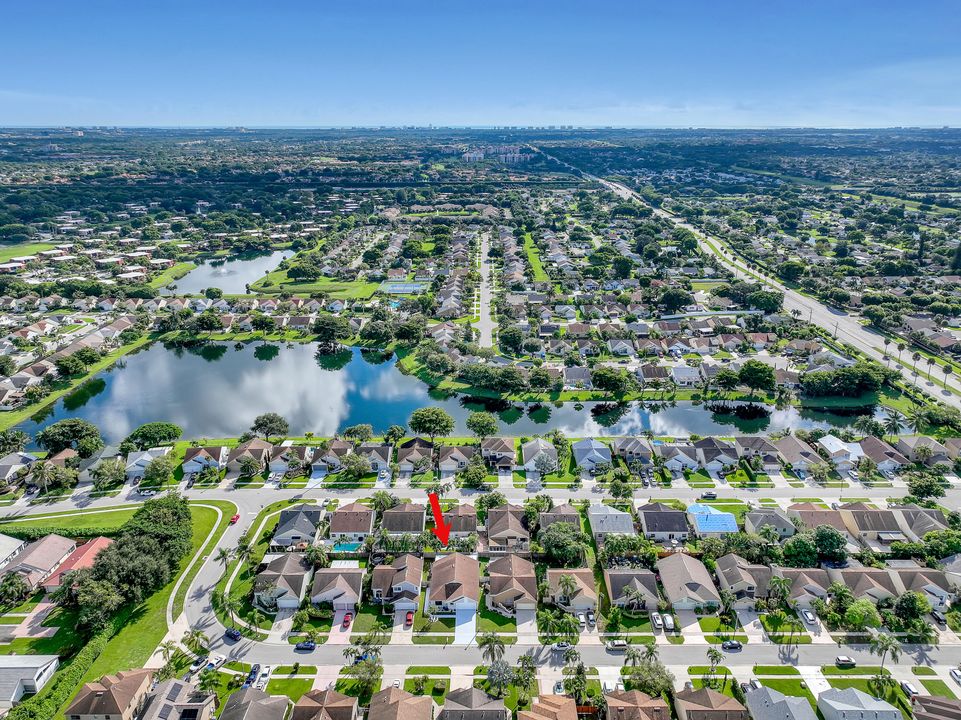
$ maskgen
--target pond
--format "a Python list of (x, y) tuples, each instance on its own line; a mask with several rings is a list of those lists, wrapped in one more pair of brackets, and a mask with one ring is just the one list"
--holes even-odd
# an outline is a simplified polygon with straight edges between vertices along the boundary
[(246, 286), (261, 278), (267, 273), (276, 269), (281, 261), (292, 256), (293, 251), (276, 251), (268, 253), (251, 253), (204, 261), (184, 276), (162, 290), (162, 294), (201, 294), (206, 288), (215, 287), (227, 294), (243, 294), (247, 292)]
[[(182, 348), (155, 343), (92, 378), (77, 391), (18, 427), (32, 436), (51, 423), (67, 417), (82, 417), (98, 426), (108, 442), (120, 441), (143, 422), (170, 421), (182, 426), (187, 438), (217, 438), (237, 436), (248, 429), (257, 415), (271, 410), (288, 419), (292, 435), (302, 435), (308, 431), (325, 437), (354, 424), (369, 423), (380, 433), (393, 424), (406, 425), (413, 410), (430, 405), (442, 406), (456, 420), (456, 435), (469, 435), (465, 422), (470, 411), (484, 408), (460, 398), (439, 396), (415, 377), (404, 375), (396, 366), (396, 359), (352, 348), (332, 357), (315, 356), (316, 344), (210, 343)], [(732, 414), (715, 414), (704, 406), (682, 401), (675, 404), (631, 403), (597, 418), (591, 411), (600, 403), (585, 403), (580, 408), (571, 403), (528, 407), (510, 406), (497, 413), (502, 433), (515, 436), (541, 434), (558, 427), (571, 437), (631, 435), (648, 429), (661, 436), (767, 434), (786, 428), (799, 429), (840, 427), (850, 424), (855, 418), (795, 409), (771, 409), (771, 414), (759, 420), (740, 420)]]

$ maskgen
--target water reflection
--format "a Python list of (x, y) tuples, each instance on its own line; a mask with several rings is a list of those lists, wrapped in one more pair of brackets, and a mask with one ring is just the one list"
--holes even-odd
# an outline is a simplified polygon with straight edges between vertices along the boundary
[(206, 288), (215, 287), (228, 294), (243, 294), (247, 292), (246, 287), (277, 267), (282, 260), (291, 256), (293, 251), (276, 251), (268, 253), (253, 253), (234, 256), (227, 258), (206, 261), (175, 282), (175, 290), (164, 289), (161, 294), (201, 294)]
[[(177, 348), (157, 343), (126, 358), (123, 364), (100, 374), (49, 411), (19, 426), (32, 435), (51, 423), (66, 417), (81, 417), (99, 426), (108, 441), (118, 441), (143, 422), (164, 420), (182, 425), (188, 438), (236, 436), (248, 429), (256, 415), (273, 410), (288, 419), (293, 433), (329, 435), (351, 424), (368, 423), (381, 432), (393, 424), (405, 425), (414, 409), (428, 405), (440, 405), (455, 418), (457, 435), (469, 435), (465, 422), (470, 411), (483, 409), (486, 404), (431, 391), (422, 382), (397, 370), (395, 357), (372, 356), (353, 348), (333, 356), (317, 355), (314, 344), (297, 344), (287, 347), (267, 343), (233, 344), (215, 343)], [(773, 432), (780, 429), (845, 426), (854, 419), (790, 408), (773, 409), (769, 417), (743, 422), (731, 414), (715, 414), (704, 407), (682, 402), (664, 404), (653, 403), (603, 404), (596, 416), (592, 411), (599, 403), (532, 404), (486, 403), (499, 419), (502, 431), (516, 435), (543, 433), (558, 427), (570, 436), (627, 435), (649, 430), (659, 435), (674, 436)]]

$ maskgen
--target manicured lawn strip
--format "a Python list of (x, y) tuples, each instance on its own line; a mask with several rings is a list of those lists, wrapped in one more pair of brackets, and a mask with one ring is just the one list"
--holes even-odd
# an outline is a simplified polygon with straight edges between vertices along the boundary
[(933, 668), (926, 666), (912, 666), (912, 673), (917, 676), (936, 676), (936, 672)]
[[(229, 518), (238, 511), (237, 506), (231, 502), (220, 500), (202, 500), (203, 504), (214, 506), (221, 510), (222, 514), (218, 530), (203, 549), (203, 555), (208, 555), (215, 545), (229, 524)], [(194, 565), (185, 577), (174, 598), (172, 608), (172, 616), (175, 620), (183, 611), (185, 598), (191, 584), (203, 565), (202, 557)]]
[(924, 679), (920, 681), (929, 694), (936, 696), (940, 696), (951, 699), (956, 699), (956, 695), (950, 687), (943, 681), (939, 679)]
[(79, 511), (39, 516), (26, 516), (22, 518), (0, 518), (0, 531), (5, 527), (16, 528), (60, 528), (66, 530), (81, 530), (89, 528), (119, 529), (122, 525), (132, 518), (140, 506), (123, 506), (117, 509), (111, 508), (105, 508), (85, 512)]
[(449, 645), (453, 643), (454, 639), (454, 635), (420, 635), (414, 634), (412, 639), (413, 644), (445, 645)]
[(315, 666), (307, 665), (300, 665), (295, 671), (294, 666), (282, 665), (273, 670), (272, 677), (275, 677), (279, 675), (312, 675), (316, 674), (317, 670)]
[(36, 242), (28, 242), (16, 244), (0, 246), (0, 262), (5, 263), (16, 257), (32, 255), (36, 254), (40, 252), (53, 249), (55, 247), (52, 243)]
[(756, 665), (753, 670), (754, 674), (759, 676), (766, 675), (800, 675), (798, 669), (792, 666), (766, 666)]
[[(424, 690), (421, 694), (429, 694), (435, 702), (442, 705), (450, 688), (450, 683), (449, 679), (433, 678), (428, 678), (424, 686)], [(408, 693), (417, 694), (417, 680), (413, 678), (409, 678), (404, 681), (403, 687)]]
[(549, 277), (543, 268), (539, 251), (534, 242), (530, 233), (525, 233), (523, 245), (532, 270), (533, 278), (535, 282), (545, 282), (549, 281)]
[[(834, 665), (826, 665), (821, 667), (821, 673), (825, 676), (842, 676), (863, 675), (868, 676), (877, 675), (880, 669), (880, 666), (862, 666), (850, 668), (839, 668)], [(886, 667), (883, 674), (887, 675), (891, 674)]]
[(281, 679), (269, 679), (266, 688), (266, 692), (270, 695), (285, 695), (295, 702), (311, 689), (313, 684), (313, 679), (307, 679), (287, 678)]
[(451, 675), (451, 668), (444, 666), (411, 666), (407, 668), (407, 675)]

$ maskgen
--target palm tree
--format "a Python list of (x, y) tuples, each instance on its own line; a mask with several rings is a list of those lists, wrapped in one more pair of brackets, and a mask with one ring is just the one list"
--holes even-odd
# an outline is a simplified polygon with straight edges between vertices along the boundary
[(907, 418), (907, 425), (915, 432), (921, 434), (927, 423), (927, 413), (925, 409), (919, 406), (917, 406), (912, 409)]
[(576, 581), (572, 575), (568, 574), (562, 574), (558, 580), (558, 588), (563, 599), (564, 599), (568, 605), (572, 599), (577, 587)]
[(221, 563), (223, 567), (223, 572), (225, 575), (230, 562), (233, 556), (233, 553), (231, 549), (224, 547), (220, 547), (215, 555), (215, 561)]
[(162, 643), (158, 648), (165, 663), (169, 662), (174, 654), (176, 653), (179, 647), (178, 643), (176, 641), (170, 640)]
[(917, 364), (921, 357), (920, 353), (914, 352), (912, 355), (913, 366), (912, 367), (912, 371), (915, 376), (917, 375)]
[(570, 665), (576, 665), (580, 660), (580, 655), (577, 649), (572, 646), (565, 651), (564, 656), (564, 660), (565, 664)]
[(758, 535), (768, 543), (774, 545), (779, 544), (781, 540), (778, 530), (772, 524), (766, 524), (761, 527)]
[(906, 343), (902, 341), (897, 344), (898, 354), (898, 361), (900, 365), (901, 356), (903, 352), (906, 348), (907, 347)]
[(556, 614), (549, 610), (545, 610), (538, 614), (537, 623), (539, 629), (546, 636), (551, 639), (555, 638), (558, 634), (559, 630), (559, 620)]
[(869, 644), (869, 648), (871, 653), (880, 657), (880, 661), (879, 676), (883, 676), (885, 660), (889, 655), (894, 662), (898, 661), (902, 649), (900, 641), (894, 636), (888, 633), (882, 632), (876, 632), (873, 635)]
[(779, 576), (772, 576), (769, 582), (769, 596), (777, 599), (779, 605), (783, 605), (789, 596), (791, 589), (792, 582), (787, 578)]
[(624, 663), (625, 667), (629, 664), (635, 668), (643, 659), (643, 653), (640, 647), (636, 645), (629, 645), (625, 653)]
[(219, 606), (222, 611), (227, 612), (229, 618), (232, 626), (236, 626), (235, 614), (239, 608), (239, 604), (237, 599), (222, 591), (219, 591), (214, 598), (214, 602)]
[(652, 642), (653, 643), (646, 643), (644, 653), (644, 660), (651, 662), (653, 662), (657, 660), (659, 656), (659, 651), (656, 645)]
[(926, 362), (928, 367), (928, 380), (931, 381), (931, 373), (932, 367), (935, 363), (934, 357), (933, 359), (929, 357)]
[(901, 429), (904, 419), (904, 415), (899, 411), (894, 409), (888, 410), (888, 416), (883, 423), (883, 429), (885, 433), (890, 436), (897, 436)]
[(505, 644), (503, 640), (497, 633), (491, 632), (486, 632), (481, 635), (477, 642), (477, 646), (482, 650), (482, 655), (487, 662), (491, 663), (502, 658), (505, 652)]
[(714, 678), (717, 666), (723, 659), (723, 655), (721, 651), (714, 646), (710, 646), (705, 653), (710, 664), (710, 675), (712, 679)]
[(182, 640), (183, 644), (192, 649), (199, 648), (201, 649), (206, 648), (209, 643), (209, 638), (203, 631), (198, 628), (191, 628), (184, 632)]
[(31, 477), (34, 484), (42, 487), (45, 494), (52, 479), (54, 474), (53, 466), (45, 462), (37, 462), (32, 466), (31, 473)]
[(219, 675), (217, 671), (213, 670), (204, 670), (199, 677), (197, 686), (199, 691), (206, 694), (214, 694), (219, 686)]
[(349, 645), (343, 649), (342, 654), (345, 659), (351, 664), (359, 657), (363, 654), (360, 648), (355, 645)]

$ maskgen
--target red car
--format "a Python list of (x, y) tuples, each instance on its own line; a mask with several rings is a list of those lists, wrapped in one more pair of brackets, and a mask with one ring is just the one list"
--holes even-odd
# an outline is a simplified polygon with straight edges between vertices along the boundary
[(347, 629), (350, 625), (353, 618), (353, 614), (349, 612), (345, 614), (343, 619), (342, 628)]
[(414, 614), (413, 611), (408, 611), (406, 614), (406, 626), (411, 626), (413, 622), (414, 618)]
[(235, 514), (229, 519), (229, 524), (235, 524), (239, 521), (240, 517), (240, 515), (239, 514)]

